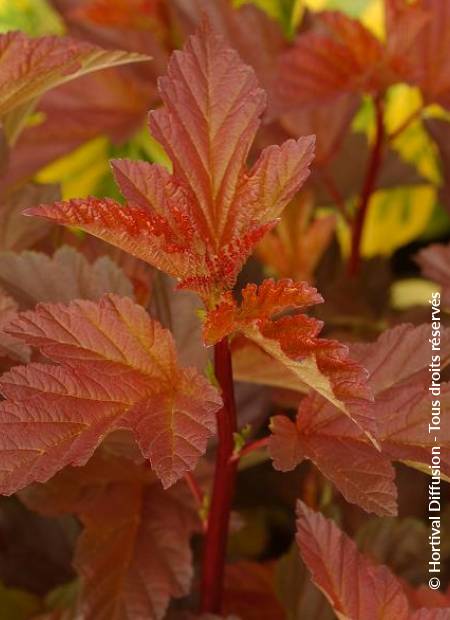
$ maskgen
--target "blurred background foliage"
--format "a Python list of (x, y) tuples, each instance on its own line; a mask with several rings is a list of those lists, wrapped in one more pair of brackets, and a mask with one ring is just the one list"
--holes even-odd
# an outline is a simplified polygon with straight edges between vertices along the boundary
[[(449, 115), (437, 105), (424, 107), (419, 90), (407, 85), (399, 84), (390, 88), (387, 94), (385, 112), (385, 124), (388, 134), (393, 133), (417, 111), (421, 112), (400, 136), (392, 141), (392, 147), (403, 161), (413, 165), (424, 182), (379, 190), (372, 197), (362, 243), (362, 255), (367, 258), (380, 255), (389, 256), (398, 249), (412, 242), (446, 237), (450, 231), (450, 220), (439, 200), (439, 188), (442, 182), (441, 164), (436, 145), (424, 127), (424, 119), (431, 118), (449, 119)], [(167, 162), (163, 152), (143, 127), (135, 135), (119, 146), (115, 145), (105, 136), (98, 137), (82, 145), (39, 171), (35, 178), (39, 183), (60, 183), (63, 198), (82, 197), (90, 194), (117, 197), (117, 192), (110, 173), (108, 160), (113, 157), (128, 157)], [(306, 9), (317, 11), (327, 9), (339, 10), (359, 19), (380, 38), (384, 37), (383, 0), (232, 0), (237, 8), (251, 2), (281, 24), (285, 37), (290, 39), (301, 25)], [(0, 31), (19, 29), (33, 36), (45, 34), (64, 34), (65, 28), (62, 19), (46, 0), (0, 0)], [(353, 131), (366, 134), (370, 142), (374, 127), (374, 113), (372, 101), (367, 97), (353, 120)], [(338, 236), (344, 255), (348, 252), (349, 230), (342, 219), (338, 226)], [(29, 122), (38, 122), (34, 116)]]

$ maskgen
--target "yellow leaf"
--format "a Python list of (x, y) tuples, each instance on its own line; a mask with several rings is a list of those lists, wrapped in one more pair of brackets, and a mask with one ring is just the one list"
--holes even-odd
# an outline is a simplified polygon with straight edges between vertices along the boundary
[(389, 255), (397, 249), (417, 238), (425, 229), (432, 214), (436, 200), (436, 189), (428, 184), (410, 187), (402, 187), (386, 190), (381, 190), (374, 193), (370, 202), (365, 224), (362, 242), (362, 254), (366, 257), (372, 257), (380, 254)]
[(397, 310), (406, 310), (409, 308), (420, 305), (427, 305), (432, 293), (441, 288), (429, 280), (421, 278), (409, 278), (396, 281), (392, 284), (390, 294), (392, 307)]
[(419, 117), (406, 127), (391, 143), (392, 148), (397, 152), (403, 160), (414, 165), (420, 174), (433, 183), (440, 184), (441, 178), (437, 148), (424, 127), (421, 119), (420, 112), (423, 108), (423, 102), (419, 89), (403, 84), (398, 84), (390, 88), (387, 94), (384, 121), (387, 134), (392, 134), (403, 126), (405, 122), (417, 112)]
[(110, 172), (109, 163), (109, 151), (108, 140), (104, 137), (98, 137), (84, 144), (69, 154), (59, 159), (42, 169), (36, 176), (36, 180), (41, 183), (59, 183), (61, 186), (62, 198), (66, 200), (77, 197), (81, 198), (93, 193), (104, 176)]
[[(379, 190), (372, 195), (368, 209), (362, 239), (362, 255), (367, 258), (379, 255), (389, 256), (396, 250), (420, 236), (426, 228), (434, 209), (437, 191), (434, 186), (424, 185), (401, 187), (391, 189)], [(337, 231), (340, 244), (344, 255), (349, 255), (350, 239), (350, 230), (341, 218), (338, 223)]]

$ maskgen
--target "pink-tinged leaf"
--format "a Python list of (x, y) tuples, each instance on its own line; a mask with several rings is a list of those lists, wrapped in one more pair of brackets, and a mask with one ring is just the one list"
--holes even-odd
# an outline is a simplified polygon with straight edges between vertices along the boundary
[(433, 244), (419, 252), (416, 256), (416, 261), (420, 267), (424, 276), (441, 285), (442, 289), (441, 294), (441, 301), (446, 307), (450, 307), (450, 245), (437, 244)]
[(375, 449), (372, 445), (360, 441), (360, 436), (352, 437), (351, 427), (356, 428), (349, 420), (343, 430), (323, 427), (323, 421), (314, 405), (316, 399), (305, 399), (300, 406), (296, 423), (284, 416), (272, 417), (270, 426), (272, 433), (269, 445), (269, 452), (275, 468), (282, 471), (292, 470), (305, 459), (311, 460), (317, 467), (336, 487), (347, 501), (359, 505), (367, 511), (381, 515), (396, 515), (397, 509), (395, 479), (395, 472), (388, 458)]
[(102, 257), (90, 264), (82, 254), (68, 246), (63, 246), (56, 251), (52, 258), (42, 253), (27, 251), (21, 253), (5, 252), (0, 254), (0, 286), (17, 300), (23, 308), (30, 308), (39, 302), (68, 302), (75, 299), (88, 299), (95, 300), (107, 293), (114, 293), (118, 295), (132, 297), (132, 285), (118, 266), (107, 256)]
[(2, 69), (0, 83), (0, 115), (2, 116), (38, 97), (51, 88), (87, 73), (104, 68), (135, 62), (146, 61), (148, 57), (138, 54), (120, 51), (109, 51), (87, 43), (67, 38), (47, 36), (38, 38), (31, 38), (20, 32), (9, 32), (0, 36), (1, 65)]
[(166, 77), (160, 79), (159, 87), (164, 106), (150, 114), (150, 126), (154, 136), (159, 140), (172, 160), (173, 175), (157, 165), (121, 160), (113, 162), (116, 178), (127, 203), (124, 207), (111, 200), (85, 199), (36, 207), (28, 212), (64, 224), (76, 226), (109, 242), (142, 259), (180, 280), (180, 286), (198, 291), (208, 302), (224, 289), (231, 288), (242, 265), (256, 244), (275, 223), (278, 216), (308, 176), (314, 148), (314, 137), (290, 140), (280, 146), (268, 147), (250, 170), (246, 166), (246, 160), (265, 106), (265, 94), (258, 86), (253, 70), (241, 62), (236, 52), (228, 48), (221, 36), (214, 34), (205, 21), (197, 33), (188, 40), (183, 51), (173, 53)]
[(193, 573), (190, 539), (193, 533), (200, 530), (200, 522), (182, 483), (165, 492), (148, 474), (148, 470), (124, 459), (112, 458), (98, 452), (84, 468), (69, 468), (60, 473), (47, 485), (33, 485), (21, 495), (24, 502), (33, 509), (46, 515), (75, 514), (80, 520), (84, 528), (76, 546), (74, 564), (81, 578), (82, 586), (77, 603), (77, 612), (87, 620), (102, 618), (160, 620), (164, 618), (170, 599), (189, 594)]
[[(435, 444), (434, 436), (427, 431), (430, 420), (429, 365), (429, 326), (401, 325), (382, 334), (377, 342), (368, 344), (355, 344), (350, 347), (351, 356), (365, 366), (370, 373), (369, 382), (375, 396), (375, 402), (368, 406), (377, 422), (376, 439), (381, 448), (381, 452), (374, 449), (366, 435), (334, 406), (318, 395), (308, 397), (301, 402), (295, 423), (280, 415), (273, 418), (271, 426), (273, 435), (268, 446), (276, 468), (285, 471), (293, 468), (305, 458), (312, 460), (325, 476), (333, 482), (347, 500), (378, 514), (396, 514), (396, 495), (393, 470), (390, 461), (403, 461), (428, 472), (432, 448)], [(440, 436), (442, 450), (441, 469), (446, 475), (450, 475), (450, 462), (446, 455), (450, 444), (450, 421), (442, 414)], [(450, 332), (444, 329), (441, 342), (441, 359), (443, 368), (450, 362)], [(450, 403), (450, 384), (441, 383), (441, 407), (444, 412)]]
[(374, 565), (359, 552), (354, 542), (349, 538), (331, 521), (308, 508), (303, 502), (298, 502), (297, 541), (302, 557), (312, 574), (313, 580), (330, 602), (339, 620), (408, 620), (413, 616), (400, 582), (387, 567)]
[(302, 310), (323, 300), (316, 290), (306, 283), (285, 279), (278, 282), (266, 280), (258, 287), (250, 283), (242, 292), (242, 302), (239, 307), (230, 293), (224, 294), (216, 307), (207, 314), (204, 327), (204, 338), (209, 343), (215, 343), (230, 334), (240, 333), (277, 361), (302, 382), (324, 396), (347, 414), (362, 429), (372, 435), (375, 431), (375, 423), (366, 406), (370, 398), (370, 391), (366, 384), (367, 374), (363, 367), (349, 358), (347, 347), (336, 341), (319, 338), (322, 325), (320, 321), (302, 314), (279, 316), (287, 310)]
[(121, 428), (131, 430), (145, 457), (149, 458), (153, 469), (167, 488), (195, 465), (215, 427), (214, 413), (220, 407), (221, 401), (215, 389), (195, 370), (181, 368), (177, 362), (174, 345), (170, 333), (149, 317), (143, 308), (133, 303), (130, 299), (107, 295), (98, 302), (76, 301), (67, 306), (60, 304), (39, 304), (35, 311), (23, 313), (9, 325), (9, 333), (28, 344), (39, 348), (41, 353), (57, 364), (33, 364), (15, 367), (1, 378), (0, 387), (7, 400), (0, 404), (0, 424), (4, 425), (0, 452), (2, 493), (9, 494), (33, 481), (45, 481), (68, 464), (81, 465), (86, 462), (104, 437), (112, 431)]
[(29, 347), (15, 337), (4, 331), (4, 327), (10, 323), (18, 315), (18, 307), (15, 301), (10, 297), (0, 292), (0, 357), (6, 357), (16, 361), (27, 362), (30, 357), (30, 351)]

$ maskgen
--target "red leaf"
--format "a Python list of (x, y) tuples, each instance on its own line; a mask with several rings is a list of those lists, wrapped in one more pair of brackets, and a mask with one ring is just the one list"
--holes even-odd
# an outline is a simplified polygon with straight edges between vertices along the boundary
[(217, 342), (227, 335), (238, 332), (258, 345), (263, 351), (286, 367), (289, 372), (336, 404), (362, 428), (370, 433), (374, 428), (374, 419), (366, 414), (364, 404), (370, 396), (366, 384), (366, 373), (363, 367), (348, 358), (346, 347), (336, 341), (322, 339), (317, 337), (323, 325), (320, 321), (302, 314), (298, 314), (276, 318), (281, 312), (289, 309), (300, 310), (321, 302), (322, 298), (314, 288), (303, 282), (298, 283), (285, 279), (278, 282), (266, 280), (258, 287), (252, 284), (248, 285), (242, 292), (242, 304), (238, 306), (230, 293), (223, 295), (217, 306), (207, 314), (204, 329), (205, 340), (209, 343)]
[(414, 38), (414, 43), (408, 50), (408, 68), (405, 72), (405, 78), (409, 81), (418, 85), (422, 92), (426, 103), (437, 103), (447, 108), (450, 107), (450, 69), (447, 60), (450, 53), (450, 39), (448, 35), (450, 27), (450, 7), (448, 3), (440, 0), (422, 0), (416, 4), (426, 13), (427, 18), (424, 25)]
[(409, 605), (400, 583), (387, 567), (374, 565), (358, 552), (355, 543), (339, 530), (335, 524), (309, 509), (302, 502), (298, 502), (297, 542), (303, 559), (311, 572), (314, 581), (331, 603), (338, 617), (342, 620), (409, 620), (412, 616)]
[(261, 564), (245, 561), (234, 563), (226, 566), (225, 583), (224, 609), (227, 614), (235, 613), (243, 620), (284, 620), (285, 616), (283, 609), (276, 595), (274, 585), (274, 566), (267, 564)]
[(416, 37), (423, 27), (426, 17), (418, 7), (398, 7), (399, 3), (395, 0), (388, 3), (391, 7), (387, 24), (387, 41), (386, 46), (359, 21), (351, 18), (341, 12), (326, 11), (318, 14), (318, 28), (300, 35), (292, 48), (281, 56), (279, 91), (284, 104), (294, 106), (303, 103), (318, 103), (332, 100), (345, 93), (360, 93), (369, 92), (373, 94), (383, 93), (393, 83), (401, 81), (410, 64), (408, 54), (415, 43)]
[(59, 304), (40, 304), (34, 312), (25, 312), (9, 325), (9, 332), (26, 343), (39, 348), (43, 354), (59, 365), (38, 363), (13, 368), (0, 379), (0, 386), (7, 400), (0, 404), (0, 420), (7, 430), (1, 439), (2, 493), (9, 494), (33, 481), (45, 481), (68, 464), (82, 465), (87, 461), (103, 438), (111, 431), (120, 428), (132, 430), (143, 454), (150, 459), (152, 466), (166, 488), (195, 466), (200, 455), (205, 451), (207, 439), (215, 427), (214, 413), (222, 403), (217, 393), (196, 370), (178, 367), (171, 334), (150, 318), (142, 308), (128, 299), (109, 295), (96, 302), (76, 301), (67, 306)]
[(29, 348), (19, 340), (8, 333), (4, 331), (4, 327), (8, 325), (17, 315), (18, 307), (14, 300), (6, 295), (0, 292), (0, 357), (7, 357), (14, 360), (24, 362), (28, 361), (30, 356), (30, 352)]
[(181, 280), (181, 286), (196, 289), (207, 299), (232, 286), (243, 263), (255, 245), (271, 226), (306, 178), (313, 153), (313, 137), (303, 138), (267, 148), (251, 170), (246, 169), (245, 162), (265, 105), (265, 94), (258, 87), (253, 70), (242, 63), (236, 53), (204, 23), (196, 35), (190, 38), (182, 52), (175, 52), (168, 68), (168, 75), (160, 80), (160, 93), (165, 106), (150, 114), (150, 129), (167, 151), (173, 163), (173, 176), (159, 166), (138, 162), (119, 161), (114, 164), (118, 182), (129, 203), (124, 207), (110, 200), (86, 199), (40, 206), (28, 212), (58, 222), (77, 226), (141, 258)]
[(257, 247), (257, 254), (268, 269), (279, 277), (289, 277), (297, 281), (313, 281), (315, 270), (324, 253), (330, 244), (336, 225), (336, 217), (332, 215), (312, 219), (314, 204), (312, 196), (309, 192), (299, 194), (299, 200), (293, 200), (286, 208), (282, 219), (275, 230), (269, 232)]
[[(284, 471), (293, 468), (305, 458), (311, 459), (342, 493), (347, 500), (378, 514), (396, 514), (394, 476), (390, 460), (399, 460), (428, 467), (434, 439), (427, 431), (430, 415), (429, 376), (429, 325), (414, 328), (408, 324), (386, 331), (376, 343), (350, 346), (352, 356), (367, 368), (370, 374), (369, 384), (373, 390), (376, 401), (369, 407), (377, 423), (376, 438), (381, 447), (381, 453), (375, 450), (365, 435), (334, 406), (317, 395), (302, 400), (295, 423), (282, 416), (276, 416), (272, 421), (273, 434), (269, 447), (276, 468)], [(441, 345), (442, 365), (448, 364), (450, 357), (450, 335), (446, 330), (442, 335)], [(450, 425), (446, 417), (442, 416), (441, 438), (442, 448), (450, 447)], [(441, 396), (443, 412), (450, 401), (450, 385), (443, 382)], [(444, 473), (450, 473), (450, 463), (443, 448), (441, 465)]]
[(189, 592), (193, 573), (190, 540), (192, 534), (200, 529), (200, 523), (183, 488), (178, 485), (169, 491), (163, 491), (148, 475), (145, 469), (125, 460), (113, 459), (97, 454), (83, 469), (68, 469), (58, 474), (48, 485), (31, 487), (22, 495), (26, 503), (35, 510), (48, 515), (58, 515), (62, 513), (75, 513), (85, 527), (77, 543), (74, 562), (83, 584), (76, 611), (86, 620), (102, 618), (132, 618), (150, 620), (159, 620), (164, 617), (170, 598), (184, 596)]
[[(275, 468), (282, 471), (292, 470), (305, 459), (310, 459), (327, 478), (332, 481), (348, 502), (359, 505), (367, 511), (382, 515), (395, 515), (397, 511), (396, 499), (395, 472), (388, 458), (368, 444), (361, 442), (359, 430), (349, 422), (341, 428), (337, 425), (324, 424), (320, 409), (314, 406), (318, 399), (308, 398), (300, 404), (296, 424), (284, 416), (276, 416), (271, 419), (270, 427), (273, 434), (269, 444), (269, 450)], [(323, 409), (332, 409), (322, 398)], [(356, 428), (355, 438), (351, 431)]]
[(198, 26), (206, 15), (213, 29), (224, 36), (230, 46), (237, 50), (242, 59), (254, 69), (261, 84), (270, 91), (277, 66), (277, 59), (279, 54), (287, 45), (279, 23), (268, 16), (266, 12), (249, 3), (234, 5), (227, 0), (192, 0), (188, 2), (181, 0), (174, 0), (171, 4), (185, 32), (190, 35)]

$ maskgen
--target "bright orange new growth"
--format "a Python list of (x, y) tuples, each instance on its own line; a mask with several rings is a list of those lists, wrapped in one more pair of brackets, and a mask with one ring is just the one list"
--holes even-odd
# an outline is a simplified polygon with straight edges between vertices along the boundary
[(158, 82), (164, 106), (150, 114), (150, 129), (166, 150), (173, 163), (173, 175), (158, 165), (129, 161), (113, 162), (116, 179), (128, 203), (123, 206), (111, 200), (85, 199), (40, 206), (27, 212), (64, 224), (76, 226), (124, 249), (180, 280), (180, 286), (197, 290), (208, 304), (222, 291), (231, 288), (242, 265), (258, 241), (276, 222), (282, 210), (305, 181), (313, 155), (314, 137), (309, 137), (266, 148), (252, 168), (247, 170), (246, 160), (266, 104), (265, 94), (258, 86), (253, 70), (241, 62), (236, 52), (228, 48), (221, 37), (213, 33), (205, 22), (195, 36), (191, 37), (182, 52), (175, 52), (169, 64), (168, 74)]

